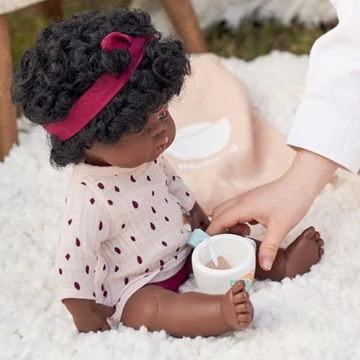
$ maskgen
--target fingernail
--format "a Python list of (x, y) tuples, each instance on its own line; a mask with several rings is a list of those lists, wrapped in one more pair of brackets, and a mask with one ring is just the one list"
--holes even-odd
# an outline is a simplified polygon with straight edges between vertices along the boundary
[(264, 260), (263, 258), (262, 264), (264, 269), (267, 270), (271, 270), (272, 266), (272, 261), (270, 259), (266, 258)]

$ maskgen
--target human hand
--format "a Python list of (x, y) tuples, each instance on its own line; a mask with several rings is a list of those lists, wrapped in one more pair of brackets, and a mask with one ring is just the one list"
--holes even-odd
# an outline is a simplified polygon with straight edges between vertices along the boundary
[(270, 270), (280, 245), (287, 234), (306, 214), (315, 198), (337, 168), (336, 164), (320, 156), (302, 149), (297, 155), (292, 167), (283, 177), (271, 183), (256, 188), (226, 202), (215, 209), (212, 222), (207, 230), (208, 235), (221, 233), (236, 225), (256, 221), (268, 229), (259, 251), (259, 264), (265, 270)]
[(193, 208), (190, 212), (188, 216), (188, 217), (191, 227), (192, 230), (199, 228), (205, 231), (208, 227), (210, 223), (209, 217), (206, 214), (200, 205), (196, 202)]

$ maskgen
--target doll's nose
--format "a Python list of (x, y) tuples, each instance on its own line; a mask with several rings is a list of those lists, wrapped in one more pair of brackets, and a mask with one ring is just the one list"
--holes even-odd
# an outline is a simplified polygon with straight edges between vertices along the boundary
[(154, 137), (166, 131), (168, 127), (167, 126), (166, 124), (162, 123), (161, 123), (158, 128), (157, 127), (155, 134), (154, 132)]

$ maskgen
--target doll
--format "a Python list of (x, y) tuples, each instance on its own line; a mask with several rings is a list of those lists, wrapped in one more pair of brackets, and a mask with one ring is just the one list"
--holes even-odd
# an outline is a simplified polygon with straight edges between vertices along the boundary
[[(253, 308), (243, 282), (238, 280), (225, 295), (216, 296), (193, 292), (177, 294), (178, 287), (186, 281), (191, 271), (190, 260), (191, 250), (186, 243), (190, 233), (184, 226), (183, 216), (187, 216), (192, 227), (206, 229), (210, 221), (190, 191), (164, 158), (163, 153), (172, 143), (175, 137), (175, 125), (167, 106), (171, 99), (180, 94), (185, 77), (190, 74), (190, 64), (180, 41), (163, 37), (155, 29), (148, 14), (120, 7), (76, 14), (71, 19), (52, 24), (40, 33), (33, 48), (24, 53), (14, 78), (13, 95), (14, 102), (21, 106), (26, 117), (33, 123), (42, 125), (49, 135), (51, 163), (58, 168), (73, 165), (73, 173), (67, 194), (60, 238), (56, 258), (56, 267), (59, 296), (71, 314), (78, 330), (83, 332), (107, 330), (120, 323), (138, 329), (145, 325), (151, 331), (164, 330), (174, 336), (210, 336), (248, 327), (253, 318)], [(259, 271), (258, 277), (279, 280), (308, 271), (321, 257), (323, 243), (318, 233), (311, 227), (293, 243), (291, 249), (280, 251), (272, 272), (266, 273)]]

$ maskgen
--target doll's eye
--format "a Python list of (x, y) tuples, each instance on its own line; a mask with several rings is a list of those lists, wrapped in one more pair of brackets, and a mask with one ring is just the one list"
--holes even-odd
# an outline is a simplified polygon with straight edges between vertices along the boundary
[(161, 120), (165, 119), (168, 115), (168, 111), (165, 111), (163, 112), (158, 115), (158, 119)]
[(142, 132), (143, 128), (139, 127), (141, 128), (135, 128), (133, 132), (133, 133), (138, 134)]
[(137, 134), (141, 133), (144, 127), (139, 125), (135, 125), (131, 126), (129, 133), (130, 132), (132, 134)]

